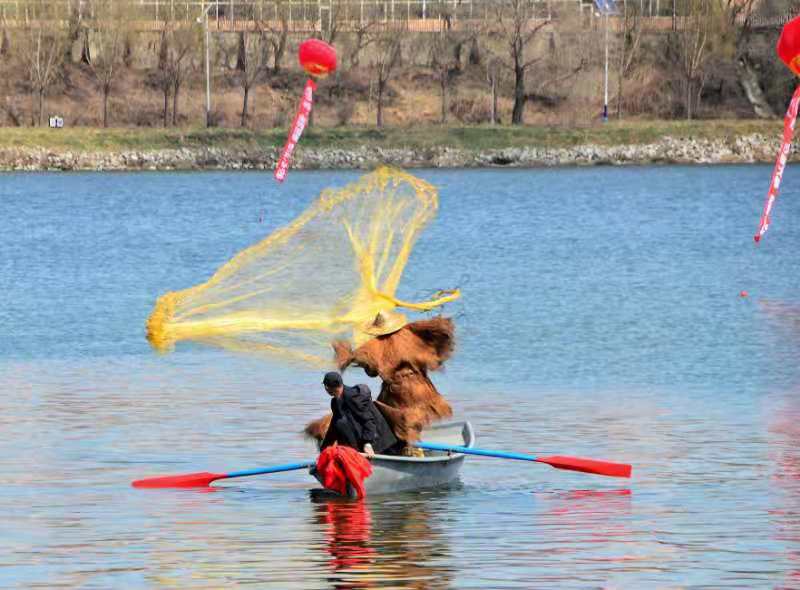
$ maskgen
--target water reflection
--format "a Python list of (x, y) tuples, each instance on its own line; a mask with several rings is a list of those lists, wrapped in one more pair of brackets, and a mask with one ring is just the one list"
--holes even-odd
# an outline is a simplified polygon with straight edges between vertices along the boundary
[(332, 588), (352, 590), (384, 587), (389, 583), (401, 582), (404, 588), (436, 589), (450, 587), (453, 581), (451, 569), (442, 565), (450, 555), (449, 545), (443, 533), (439, 515), (446, 511), (446, 490), (428, 494), (401, 494), (390, 499), (382, 498), (353, 501), (312, 493), (313, 520), (326, 541), (320, 546), (326, 553), (327, 578)]
[(788, 325), (795, 329), (800, 328), (800, 303), (778, 300), (760, 300), (758, 303), (761, 310), (769, 317), (780, 323)]
[(785, 546), (785, 554), (790, 564), (784, 582), (787, 587), (797, 587), (800, 583), (800, 391), (790, 392), (785, 402), (773, 413), (769, 430), (771, 453), (775, 463), (773, 475), (773, 506), (769, 509), (773, 522), (775, 540)]
[(623, 560), (630, 560), (631, 556), (623, 552), (632, 533), (628, 517), (631, 512), (631, 490), (626, 488), (611, 490), (580, 490), (558, 491), (536, 495), (546, 507), (540, 521), (548, 526), (556, 526), (562, 536), (571, 538), (576, 552), (592, 551), (596, 562), (618, 563)]

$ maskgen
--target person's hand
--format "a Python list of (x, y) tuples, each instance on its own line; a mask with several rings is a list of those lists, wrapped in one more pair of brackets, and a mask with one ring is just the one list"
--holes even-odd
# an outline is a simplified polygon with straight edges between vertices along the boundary
[(371, 444), (367, 442), (364, 446), (364, 452), (367, 456), (367, 457), (371, 458), (375, 456), (375, 453)]

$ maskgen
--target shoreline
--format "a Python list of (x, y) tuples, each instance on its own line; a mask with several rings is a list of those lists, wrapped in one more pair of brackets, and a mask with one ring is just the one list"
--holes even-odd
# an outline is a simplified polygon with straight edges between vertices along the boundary
[[(733, 164), (774, 163), (780, 146), (779, 123), (772, 121), (755, 131), (752, 122), (731, 123), (707, 122), (693, 123), (616, 124), (585, 130), (554, 130), (539, 128), (447, 128), (394, 130), (344, 129), (314, 130), (300, 142), (291, 163), (294, 170), (370, 169), (383, 164), (409, 169), (420, 168), (544, 168), (569, 166), (679, 164)], [(0, 129), (0, 172), (30, 171), (249, 170), (273, 170), (282, 146), (281, 129), (262, 133), (236, 130), (119, 130), (73, 129), (65, 134), (54, 130)], [(798, 161), (798, 150), (793, 149), (789, 161)]]

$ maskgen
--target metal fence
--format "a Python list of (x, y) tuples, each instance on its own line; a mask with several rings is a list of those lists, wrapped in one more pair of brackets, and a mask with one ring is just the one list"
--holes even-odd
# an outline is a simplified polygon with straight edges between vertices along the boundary
[[(236, 31), (254, 29), (256, 23), (277, 26), (287, 23), (289, 31), (298, 32), (326, 31), (335, 25), (338, 30), (354, 30), (365, 23), (386, 29), (436, 32), (446, 28), (472, 27), (496, 21), (498, 6), (503, 0), (0, 0), (0, 18), (11, 26), (45, 18), (67, 21), (76, 16), (86, 19), (94, 18), (95, 9), (101, 3), (117, 2), (127, 7), (131, 18), (139, 29), (151, 29), (166, 21), (191, 22), (208, 13), (210, 28), (221, 31)], [(681, 20), (680, 8), (684, 3), (671, 0), (616, 0), (619, 13), (632, 6), (649, 22), (644, 27), (655, 30), (675, 28)], [(570, 15), (579, 15), (585, 23), (590, 23), (600, 16), (596, 10), (594, 0), (530, 0), (530, 19), (557, 19)], [(765, 14), (757, 10), (748, 20), (753, 27), (775, 27), (783, 24), (795, 14)]]
[[(115, 1), (129, 5), (136, 19), (157, 20), (194, 20), (207, 10), (211, 18), (218, 20), (256, 20), (275, 19), (282, 13), (291, 22), (323, 21), (337, 17), (347, 20), (376, 20), (387, 21), (441, 19), (491, 19), (500, 0), (103, 0), (104, 2)], [(45, 10), (56, 18), (67, 18), (75, 14), (91, 18), (96, 0), (0, 0), (0, 16), (7, 19), (20, 20)], [(566, 13), (578, 13), (592, 17), (595, 13), (593, 0), (531, 0), (533, 18), (556, 18)], [(669, 0), (617, 0), (617, 6), (635, 4), (643, 16), (669, 16), (675, 5)]]

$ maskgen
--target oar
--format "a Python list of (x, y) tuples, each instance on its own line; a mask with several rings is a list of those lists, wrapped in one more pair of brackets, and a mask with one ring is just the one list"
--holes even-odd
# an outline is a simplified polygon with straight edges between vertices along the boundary
[(281, 472), (304, 469), (316, 464), (316, 461), (306, 461), (306, 462), (286, 464), (249, 470), (240, 471), (223, 474), (218, 474), (207, 472), (202, 472), (179, 475), (166, 476), (143, 479), (132, 482), (132, 486), (138, 488), (174, 488), (207, 487), (215, 480)]
[(423, 449), (445, 451), (467, 454), (530, 461), (544, 463), (558, 469), (570, 470), (613, 477), (631, 477), (632, 465), (568, 456), (555, 456), (537, 457), (530, 455), (497, 451), (434, 443), (418, 442), (414, 445)]

